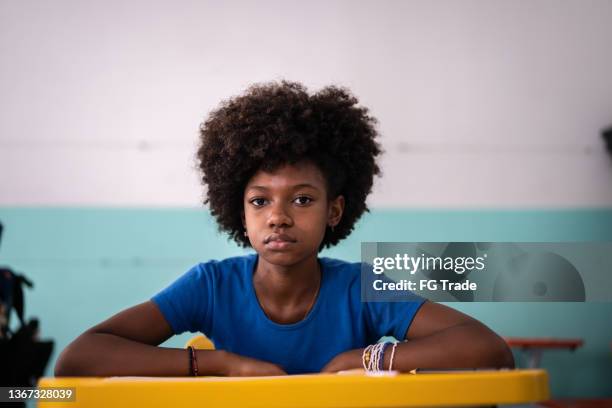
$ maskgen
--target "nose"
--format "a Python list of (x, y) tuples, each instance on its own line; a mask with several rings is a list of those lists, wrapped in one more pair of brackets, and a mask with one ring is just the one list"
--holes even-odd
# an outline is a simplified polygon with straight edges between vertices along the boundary
[(293, 221), (290, 215), (286, 210), (283, 203), (278, 203), (270, 205), (270, 211), (267, 222), (269, 227), (272, 228), (290, 227), (293, 225)]

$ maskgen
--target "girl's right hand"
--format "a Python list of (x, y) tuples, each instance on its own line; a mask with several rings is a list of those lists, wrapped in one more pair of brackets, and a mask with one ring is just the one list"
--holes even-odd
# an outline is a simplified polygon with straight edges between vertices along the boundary
[(256, 359), (239, 355), (237, 354), (228, 352), (226, 368), (225, 372), (227, 376), (271, 376), (288, 375), (279, 365)]

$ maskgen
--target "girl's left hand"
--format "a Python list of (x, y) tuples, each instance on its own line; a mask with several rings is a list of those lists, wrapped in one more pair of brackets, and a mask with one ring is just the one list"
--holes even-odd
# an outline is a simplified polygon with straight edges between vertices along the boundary
[(362, 354), (364, 349), (360, 348), (347, 351), (337, 355), (324, 366), (321, 371), (323, 373), (331, 373), (335, 372), (363, 367), (362, 362)]

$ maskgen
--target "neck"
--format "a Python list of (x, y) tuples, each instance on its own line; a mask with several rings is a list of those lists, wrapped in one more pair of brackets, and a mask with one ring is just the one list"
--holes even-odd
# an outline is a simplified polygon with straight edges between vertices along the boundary
[(272, 303), (280, 305), (289, 306), (296, 305), (311, 299), (319, 288), (321, 275), (318, 260), (316, 254), (301, 261), (300, 263), (289, 266), (277, 265), (268, 262), (259, 255), (253, 278), (253, 283), (259, 296), (267, 299)]

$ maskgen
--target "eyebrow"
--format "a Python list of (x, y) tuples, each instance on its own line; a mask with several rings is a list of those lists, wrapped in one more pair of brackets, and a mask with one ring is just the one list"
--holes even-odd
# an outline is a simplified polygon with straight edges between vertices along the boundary
[[(307, 183), (301, 183), (303, 184), (298, 184), (291, 187), (295, 190), (302, 188), (311, 188), (317, 190), (319, 190), (319, 188), (311, 184)], [(246, 190), (254, 189), (267, 191), (268, 189), (267, 187), (258, 185), (254, 185), (256, 186), (251, 186)]]

